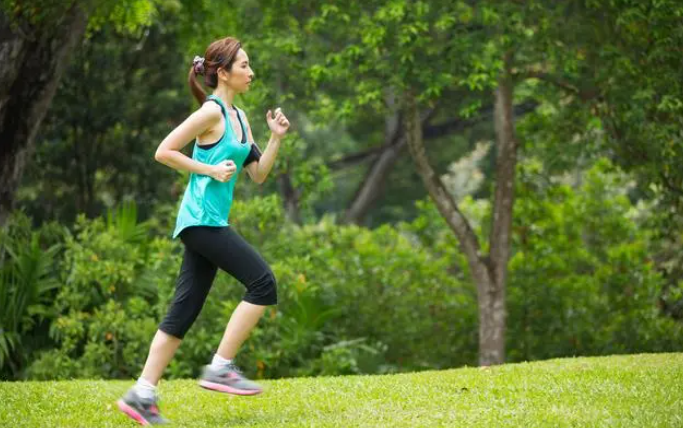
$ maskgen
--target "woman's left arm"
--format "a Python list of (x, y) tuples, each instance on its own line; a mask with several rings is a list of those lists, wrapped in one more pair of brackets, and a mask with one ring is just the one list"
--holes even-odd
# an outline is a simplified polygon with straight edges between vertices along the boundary
[[(289, 121), (279, 108), (275, 112), (274, 117), (270, 109), (266, 115), (267, 122), (271, 131), (271, 135), (266, 148), (259, 159), (246, 165), (245, 168), (252, 180), (260, 184), (264, 182), (269, 174), (274, 164), (279, 149), (280, 143), (289, 128)], [(255, 144), (250, 125), (246, 118), (249, 140)]]

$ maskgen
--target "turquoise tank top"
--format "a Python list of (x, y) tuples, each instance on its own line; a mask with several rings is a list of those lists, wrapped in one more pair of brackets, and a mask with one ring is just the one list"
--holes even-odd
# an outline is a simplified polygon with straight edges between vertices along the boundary
[[(185, 228), (193, 226), (205, 226), (224, 227), (229, 225), (228, 218), (232, 203), (234, 186), (250, 151), (252, 142), (243, 143), (239, 141), (231, 125), (226, 106), (219, 97), (211, 95), (206, 98), (217, 102), (221, 108), (225, 122), (225, 132), (218, 142), (208, 148), (201, 148), (195, 140), (192, 159), (206, 164), (215, 165), (225, 160), (232, 160), (237, 168), (235, 174), (226, 182), (220, 182), (209, 176), (191, 173), (178, 213), (173, 238), (177, 237)], [(243, 135), (246, 135), (245, 125), (241, 123)]]

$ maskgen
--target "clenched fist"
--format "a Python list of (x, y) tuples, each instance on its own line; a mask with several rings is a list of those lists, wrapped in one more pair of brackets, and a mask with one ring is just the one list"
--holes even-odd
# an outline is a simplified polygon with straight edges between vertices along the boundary
[(236, 171), (236, 167), (235, 163), (231, 160), (225, 160), (211, 167), (211, 171), (209, 175), (216, 180), (220, 182), (227, 182), (232, 176)]

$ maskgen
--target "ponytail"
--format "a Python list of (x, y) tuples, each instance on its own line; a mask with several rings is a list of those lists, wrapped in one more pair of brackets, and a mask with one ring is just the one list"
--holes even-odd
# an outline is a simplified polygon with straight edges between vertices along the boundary
[(193, 59), (193, 64), (190, 69), (188, 76), (188, 81), (190, 88), (191, 92), (200, 105), (204, 103), (206, 99), (207, 95), (205, 91), (202, 86), (197, 79), (197, 74), (204, 74), (204, 59), (197, 56)]

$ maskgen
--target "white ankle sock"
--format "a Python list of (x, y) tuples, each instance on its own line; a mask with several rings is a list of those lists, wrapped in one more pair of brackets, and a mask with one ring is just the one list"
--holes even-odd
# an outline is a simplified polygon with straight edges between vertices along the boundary
[(156, 386), (151, 383), (144, 378), (140, 377), (135, 384), (134, 388), (137, 394), (143, 398), (151, 399), (155, 397), (156, 393)]
[(226, 359), (217, 354), (214, 354), (211, 364), (212, 368), (219, 368), (224, 367), (232, 363), (233, 359)]

